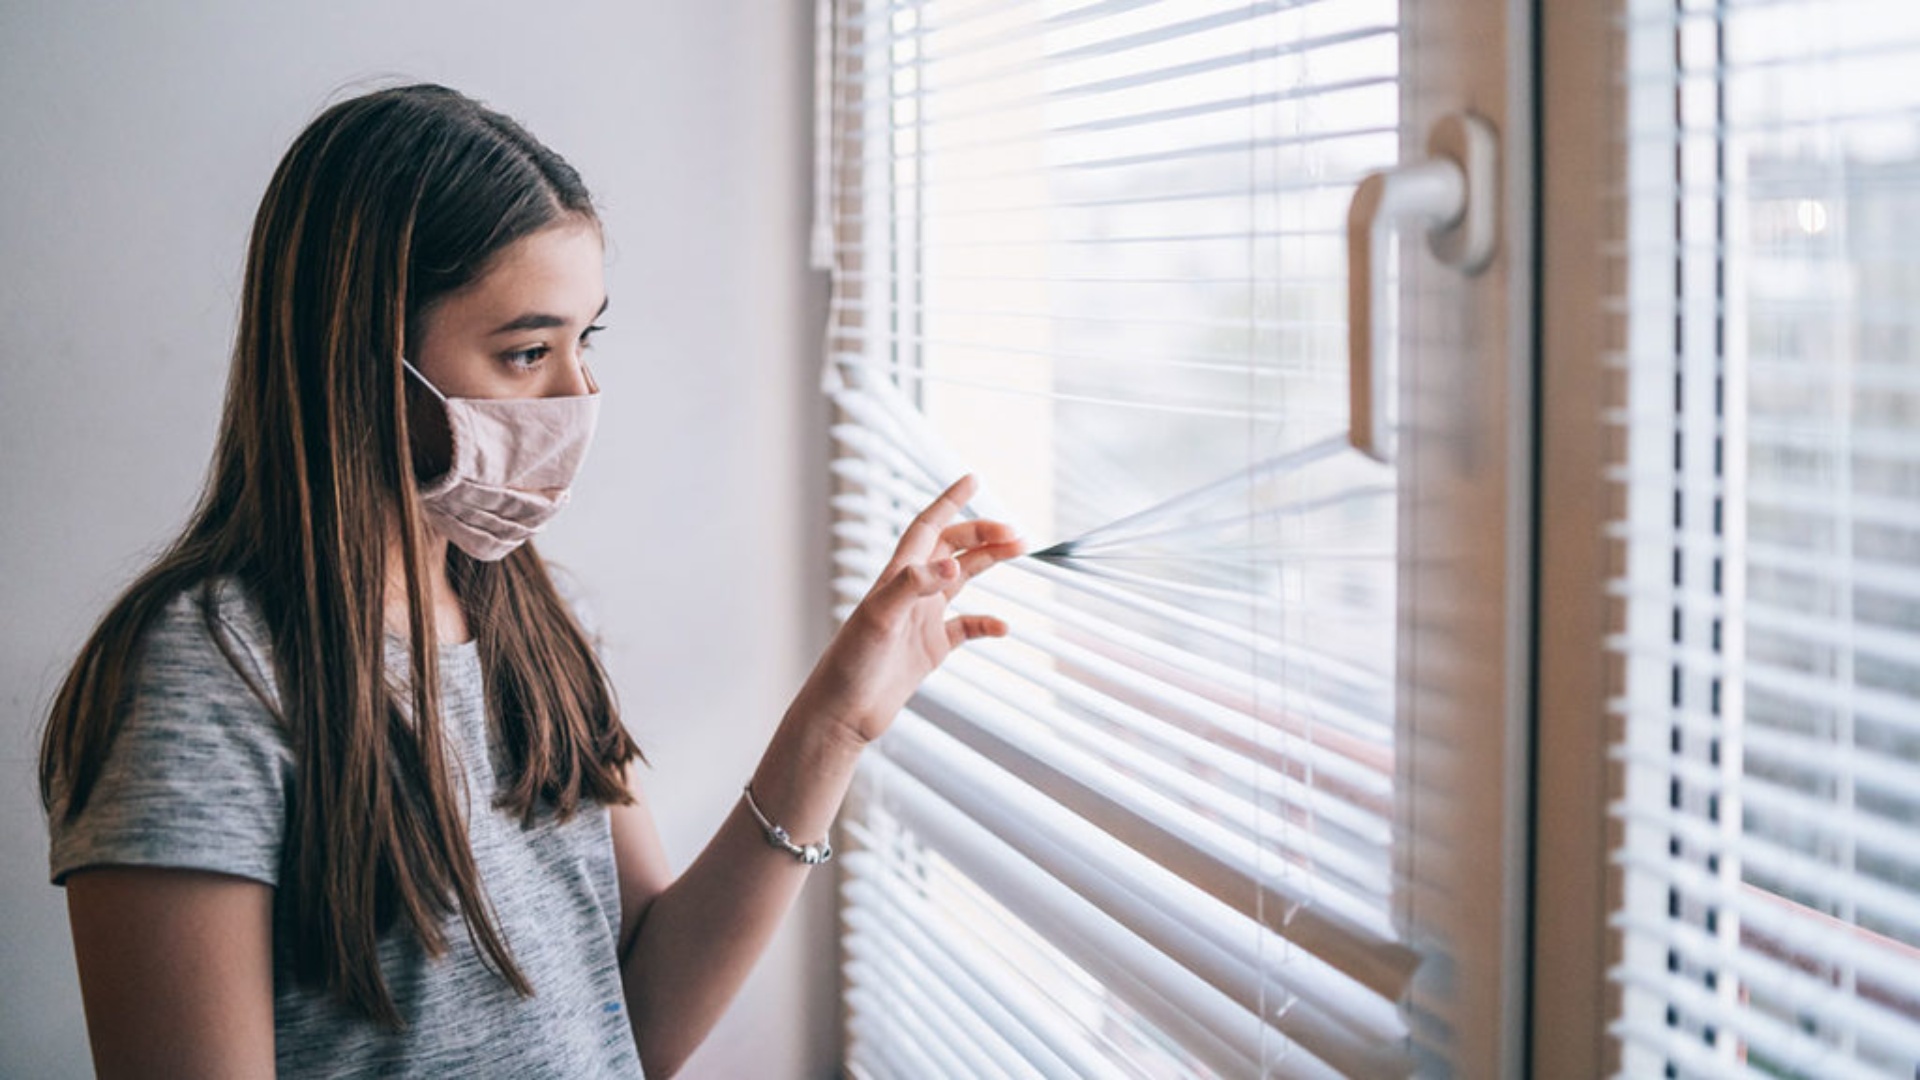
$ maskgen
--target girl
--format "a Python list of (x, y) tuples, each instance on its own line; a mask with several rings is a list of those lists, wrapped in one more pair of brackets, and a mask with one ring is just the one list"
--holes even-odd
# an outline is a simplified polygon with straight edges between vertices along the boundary
[(970, 577), (1020, 551), (1012, 532), (996, 522), (953, 522), (973, 489), (963, 478), (913, 522), (880, 582), (844, 625), (791, 705), (737, 807), (687, 871), (672, 877), (634, 774), (641, 755), (621, 724), (604, 670), (529, 539), (561, 507), (593, 430), (599, 397), (584, 357), (605, 305), (600, 224), (577, 174), (512, 121), (442, 87), (412, 86), (374, 93), (327, 109), (295, 142), (278, 168), (255, 219), (224, 415), (208, 485), (183, 535), (113, 604), (80, 654), (55, 701), (42, 748), (41, 793), (50, 818), (53, 881), (65, 885), (94, 1058), (101, 1076), (420, 1075), (669, 1076), (688, 1058), (739, 987), (826, 844), (858, 755), (955, 645), (1006, 629), (990, 617), (946, 618), (945, 606)]

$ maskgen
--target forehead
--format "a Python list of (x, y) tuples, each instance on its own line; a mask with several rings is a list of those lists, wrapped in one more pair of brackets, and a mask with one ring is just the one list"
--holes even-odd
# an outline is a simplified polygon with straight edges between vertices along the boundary
[(513, 242), (497, 254), (486, 271), (468, 287), (446, 299), (439, 314), (444, 317), (509, 320), (531, 311), (590, 321), (605, 300), (603, 243), (599, 228), (593, 222), (573, 220), (544, 229)]

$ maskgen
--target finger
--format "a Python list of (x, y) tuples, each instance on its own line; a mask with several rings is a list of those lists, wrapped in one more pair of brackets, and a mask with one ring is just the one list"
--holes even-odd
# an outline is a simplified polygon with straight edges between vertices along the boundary
[(968, 641), (986, 637), (1004, 637), (1009, 631), (1004, 621), (996, 617), (983, 615), (964, 615), (949, 620), (945, 625), (950, 646), (956, 648)]
[(982, 519), (954, 523), (942, 530), (935, 551), (935, 555), (948, 555), (997, 543), (1002, 543), (1019, 539), (1013, 527), (1000, 522)]
[(1016, 539), (975, 548), (964, 552), (955, 558), (962, 572), (963, 583), (996, 564), (1018, 557), (1026, 551), (1024, 541)]
[(951, 559), (941, 563), (927, 564), (911, 564), (903, 568), (895, 578), (895, 591), (903, 597), (909, 599), (927, 596), (941, 592), (948, 582), (958, 576), (958, 567)]
[(969, 473), (954, 483), (917, 516), (904, 532), (897, 547), (893, 561), (894, 565), (924, 561), (933, 554), (943, 529), (958, 515), (972, 495), (976, 486), (975, 478)]
[(906, 608), (924, 597), (941, 594), (961, 579), (959, 566), (951, 559), (929, 564), (910, 564), (899, 569), (873, 595), (872, 600), (881, 612), (891, 613)]

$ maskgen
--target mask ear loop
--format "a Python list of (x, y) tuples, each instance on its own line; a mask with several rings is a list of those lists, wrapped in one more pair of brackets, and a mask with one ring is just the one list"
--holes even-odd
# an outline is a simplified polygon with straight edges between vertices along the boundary
[[(404, 369), (441, 403), (446, 435), (448, 441), (444, 472), (436, 473), (431, 481), (418, 481), (421, 492), (428, 492), (447, 482), (455, 474), (454, 465), (458, 456), (461, 439), (456, 414), (449, 399), (403, 356), (402, 361)], [(421, 437), (419, 432), (411, 432), (413, 438)]]
[(402, 363), (404, 368), (410, 373), (438, 399), (445, 405), (450, 400), (416, 368), (403, 356)]

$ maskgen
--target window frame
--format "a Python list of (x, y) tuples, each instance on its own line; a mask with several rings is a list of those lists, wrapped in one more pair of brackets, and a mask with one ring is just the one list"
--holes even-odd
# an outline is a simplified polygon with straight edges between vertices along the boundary
[(1613, 153), (1621, 58), (1610, 4), (1540, 4), (1536, 78), (1540, 93), (1537, 133), (1539, 151), (1538, 396), (1538, 458), (1532, 889), (1529, 918), (1529, 1063), (1531, 1075), (1551, 1077), (1603, 1076), (1615, 1072), (1619, 1058), (1605, 1029), (1620, 1001), (1605, 975), (1620, 946), (1606, 919), (1619, 901), (1619, 886), (1607, 863), (1615, 837), (1606, 809), (1618, 786), (1607, 759), (1611, 728), (1606, 709), (1610, 679), (1606, 639), (1614, 617), (1604, 590), (1610, 554), (1604, 531), (1611, 509), (1605, 471), (1609, 452), (1599, 404), (1611, 391), (1605, 365), (1610, 328), (1596, 297), (1618, 295), (1623, 265), (1604, 256), (1621, 242), (1607, 208), (1622, 182), (1623, 164)]

